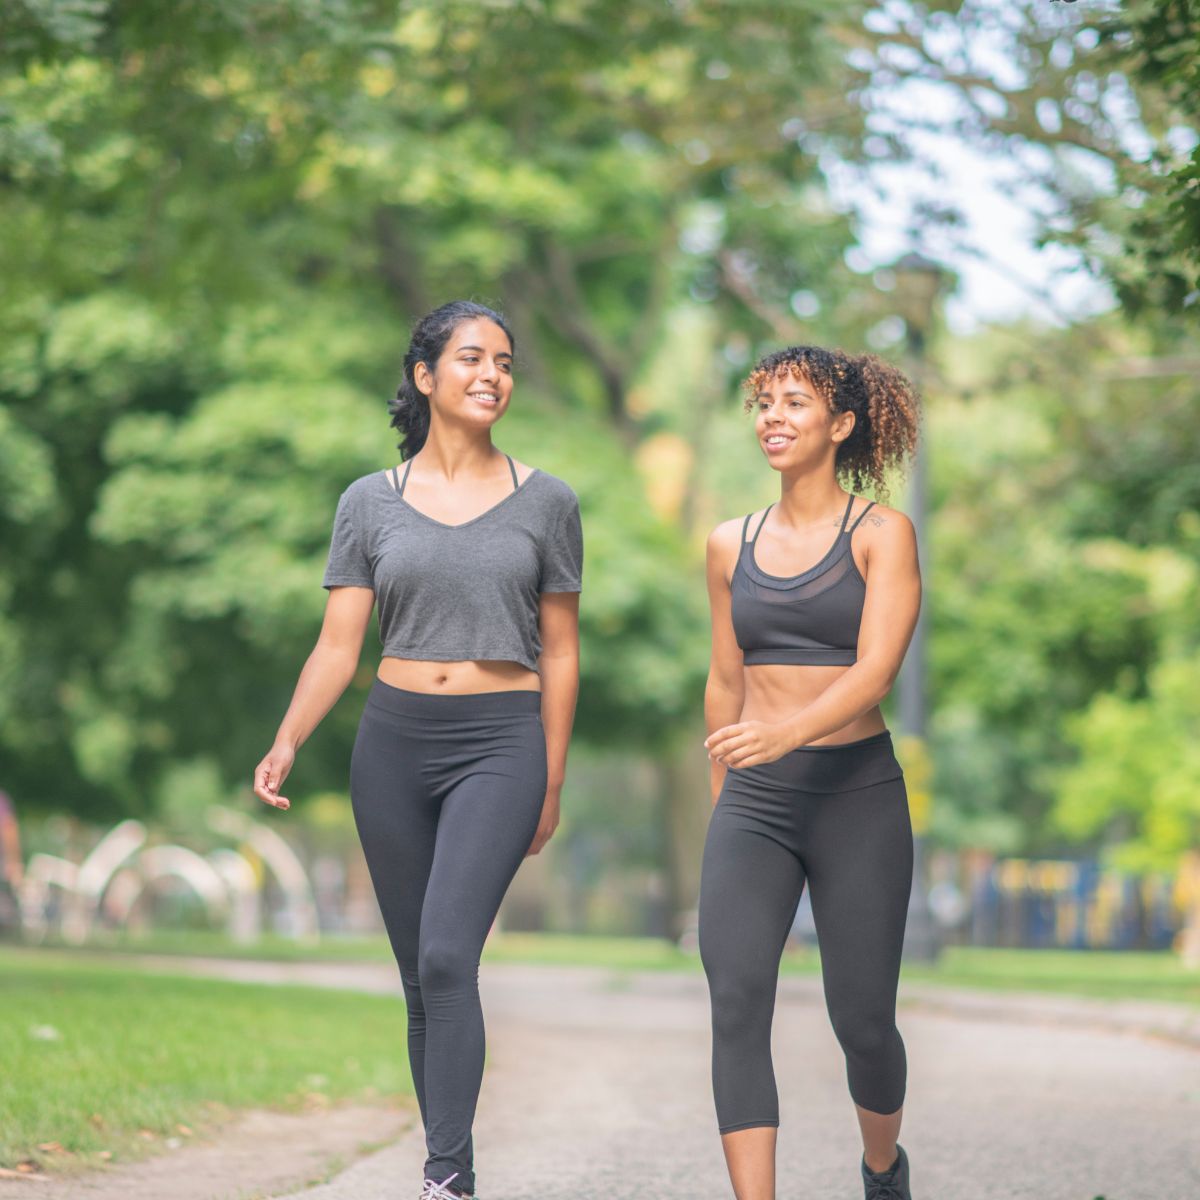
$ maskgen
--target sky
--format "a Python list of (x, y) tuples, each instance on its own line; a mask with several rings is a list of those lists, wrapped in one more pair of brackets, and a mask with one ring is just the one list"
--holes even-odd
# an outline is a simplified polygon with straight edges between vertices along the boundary
[[(925, 150), (939, 165), (943, 180), (935, 184), (923, 169), (902, 164), (876, 165), (869, 170), (872, 180), (884, 193), (879, 197), (859, 187), (857, 174), (832, 168), (830, 181), (837, 201), (858, 208), (860, 243), (849, 264), (856, 269), (867, 270), (891, 263), (914, 248), (955, 272), (959, 278), (955, 293), (946, 300), (946, 322), (955, 333), (968, 333), (983, 323), (1032, 317), (1044, 323), (1061, 324), (1111, 308), (1116, 302), (1109, 286), (1089, 273), (1077, 254), (1058, 246), (1036, 247), (1036, 219), (1029, 205), (1005, 190), (1013, 176), (1013, 169), (947, 136), (923, 139)], [(907, 214), (912, 198), (939, 192), (951, 198), (966, 222), (950, 238), (931, 228), (916, 245), (907, 231)]]
[[(915, 249), (955, 271), (959, 285), (945, 305), (946, 322), (954, 332), (966, 333), (983, 323), (1028, 317), (1058, 325), (1111, 308), (1116, 302), (1107, 284), (1091, 276), (1077, 254), (1059, 246), (1036, 247), (1037, 211), (1046, 208), (1046, 198), (1026, 182), (1028, 166), (1050, 167), (1049, 157), (1029, 148), (1026, 163), (985, 151), (950, 130), (965, 108), (955, 89), (931, 80), (910, 77), (918, 56), (899, 47), (890, 65), (910, 76), (904, 83), (873, 90), (869, 97), (874, 113), (872, 123), (879, 132), (896, 134), (936, 170), (882, 159), (861, 171), (830, 158), (822, 163), (836, 203), (860, 213), (860, 245), (849, 260), (851, 267), (865, 272)], [(926, 42), (927, 48), (996, 81), (1001, 89), (1016, 89), (1026, 84), (1004, 44), (1006, 27), (1032, 16), (1072, 32), (1056, 50), (1070, 57), (1072, 42), (1094, 45), (1094, 32), (1079, 28), (1088, 12), (1082, 8), (1069, 11), (1053, 0), (964, 0), (959, 15), (973, 9), (970, 22), (948, 17)], [(926, 222), (918, 245), (908, 231), (913, 203), (922, 200), (957, 207), (965, 223), (951, 234)], [(902, 27), (908, 12), (906, 0), (886, 0), (869, 13), (866, 24), (880, 33)], [(1071, 168), (1104, 188), (1108, 170), (1098, 157), (1080, 149), (1072, 155)], [(1105, 114), (1121, 124), (1132, 142), (1139, 134), (1132, 111)], [(1110, 0), (1082, 0), (1095, 8)]]

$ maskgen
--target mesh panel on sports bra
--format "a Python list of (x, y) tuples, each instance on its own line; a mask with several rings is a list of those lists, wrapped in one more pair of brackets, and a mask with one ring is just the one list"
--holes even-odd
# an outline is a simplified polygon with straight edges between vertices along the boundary
[(840, 558), (819, 575), (804, 582), (795, 583), (764, 576), (753, 563), (748, 542), (743, 552), (749, 561), (742, 563), (746, 570), (739, 572), (741, 585), (757, 599), (768, 604), (784, 604), (807, 599), (819, 595), (835, 586), (849, 573), (855, 571), (852, 555), (848, 548)]

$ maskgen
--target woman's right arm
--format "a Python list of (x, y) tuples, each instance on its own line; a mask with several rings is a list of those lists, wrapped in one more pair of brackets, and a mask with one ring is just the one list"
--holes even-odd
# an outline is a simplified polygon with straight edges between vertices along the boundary
[[(744, 699), (743, 657), (732, 627), (730, 580), (741, 537), (741, 525), (735, 520), (720, 524), (708, 537), (706, 556), (706, 572), (712, 625), (710, 666), (705, 693), (705, 711), (706, 733), (710, 733), (740, 720)], [(711, 802), (716, 805), (727, 769), (723, 764), (710, 760)]]
[(289, 707), (281, 723), (271, 750), (258, 765), (254, 774), (254, 793), (266, 803), (281, 809), (289, 809), (290, 801), (278, 791), (291, 768), (297, 751), (348, 686), (358, 666), (364, 637), (374, 604), (374, 591), (368, 587), (340, 586), (331, 588), (319, 637), (301, 672)]

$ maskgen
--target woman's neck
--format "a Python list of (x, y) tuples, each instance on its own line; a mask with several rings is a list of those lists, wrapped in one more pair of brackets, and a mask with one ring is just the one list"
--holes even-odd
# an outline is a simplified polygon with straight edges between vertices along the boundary
[(498, 452), (491, 440), (490, 429), (482, 433), (456, 429), (433, 423), (425, 443), (419, 452), (424, 471), (442, 476), (449, 482), (458, 477), (473, 478), (487, 475), (494, 469), (493, 464)]
[(833, 475), (823, 473), (817, 474), (808, 474), (791, 478), (783, 477), (781, 481), (781, 494), (776, 509), (783, 522), (797, 529), (803, 529), (821, 524), (829, 520), (832, 514), (840, 515), (846, 504), (847, 494), (839, 485)]

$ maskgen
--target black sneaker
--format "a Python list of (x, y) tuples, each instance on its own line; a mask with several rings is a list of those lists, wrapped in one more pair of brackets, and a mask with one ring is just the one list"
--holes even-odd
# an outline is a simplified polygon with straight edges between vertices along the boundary
[(907, 1157), (902, 1147), (897, 1145), (898, 1155), (896, 1161), (888, 1171), (877, 1173), (872, 1172), (868, 1169), (864, 1159), (861, 1165), (863, 1179), (865, 1187), (865, 1200), (912, 1200), (909, 1184), (909, 1166)]

